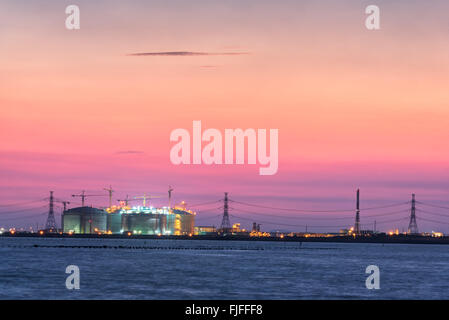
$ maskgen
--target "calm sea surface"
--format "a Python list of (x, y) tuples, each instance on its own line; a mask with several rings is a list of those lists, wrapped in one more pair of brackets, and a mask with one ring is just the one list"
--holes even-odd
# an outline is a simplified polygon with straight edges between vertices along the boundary
[[(437, 245), (366, 244), (294, 243), (229, 241), (149, 240), (125, 239), (116, 240), (92, 239), (0, 238), (0, 299), (449, 299), (449, 246)], [(366, 290), (365, 281), (368, 276), (364, 271), (368, 265), (377, 265), (380, 269), (380, 290)], [(67, 275), (65, 271), (68, 265), (77, 265), (80, 270), (80, 290), (67, 290), (65, 284)], [(50, 246), (107, 246), (102, 248), (63, 248)]]

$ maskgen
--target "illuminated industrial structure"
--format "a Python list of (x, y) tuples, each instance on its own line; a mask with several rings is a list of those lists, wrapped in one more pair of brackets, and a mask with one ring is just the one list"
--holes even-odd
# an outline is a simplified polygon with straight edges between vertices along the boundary
[(194, 221), (195, 213), (184, 208), (176, 207), (170, 209), (167, 207), (160, 208), (148, 207), (119, 207), (113, 206), (105, 210), (89, 207), (82, 207), (74, 208), (64, 211), (62, 220), (64, 233), (85, 234), (118, 234), (129, 233), (137, 235), (192, 235), (194, 232)]
[(194, 229), (194, 235), (215, 235), (217, 234), (217, 230), (215, 226), (195, 226)]
[(103, 210), (95, 208), (89, 207), (77, 207), (64, 211), (62, 217), (62, 226), (63, 232), (68, 233), (84, 234), (103, 233), (107, 231), (107, 212)]

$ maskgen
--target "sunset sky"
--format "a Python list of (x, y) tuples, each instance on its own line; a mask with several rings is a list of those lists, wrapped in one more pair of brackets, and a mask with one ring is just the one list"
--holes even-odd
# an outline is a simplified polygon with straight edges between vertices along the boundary
[[(45, 1), (1, 0), (0, 5), (0, 176), (0, 227), (45, 224), (45, 202), (24, 204), (17, 207), (2, 206), (42, 199), (53, 189), (57, 198), (77, 202), (70, 196), (83, 190), (97, 195), (110, 185), (115, 189), (114, 199), (148, 193), (165, 197), (153, 201), (153, 205), (165, 205), (168, 185), (174, 186), (174, 199), (192, 204), (218, 200), (226, 190), (234, 200), (267, 206), (315, 210), (354, 209), (356, 188), (361, 188), (362, 208), (408, 201), (414, 192), (422, 202), (449, 207), (449, 1), (392, 1), (279, 1), (247, 0), (223, 1)], [(178, 127), (192, 131), (192, 120), (201, 120), (204, 128), (279, 129), (279, 169), (275, 176), (259, 176), (259, 165), (174, 166), (170, 161), (170, 132)], [(316, 221), (311, 215), (239, 206), (231, 203), (232, 211), (231, 222), (241, 222), (245, 227), (260, 219), (263, 229), (304, 230), (287, 224), (318, 226), (311, 231), (338, 230), (340, 225), (352, 226), (354, 213), (322, 213)], [(361, 222), (368, 229), (376, 219), (380, 230), (408, 228), (407, 213), (388, 216), (384, 213), (407, 209), (406, 205), (369, 212), (370, 216), (379, 214), (379, 218), (366, 218), (362, 209)], [(420, 231), (449, 231), (449, 209), (420, 206), (430, 214), (417, 212)], [(219, 225), (220, 204), (198, 207), (197, 225)], [(371, 4), (380, 6), (380, 30), (370, 31), (365, 28), (365, 7)], [(81, 30), (67, 30), (65, 8), (71, 4), (79, 5), (81, 12)], [(11, 210), (42, 206), (42, 214), (6, 214)], [(108, 204), (107, 197), (91, 197), (86, 202), (100, 207)], [(160, 53), (164, 52), (194, 52), (199, 54), (131, 55), (137, 53)], [(258, 216), (240, 209), (283, 217)], [(404, 221), (381, 224), (383, 220), (400, 219)], [(265, 223), (277, 221), (288, 226)], [(448, 223), (440, 224), (420, 218)]]

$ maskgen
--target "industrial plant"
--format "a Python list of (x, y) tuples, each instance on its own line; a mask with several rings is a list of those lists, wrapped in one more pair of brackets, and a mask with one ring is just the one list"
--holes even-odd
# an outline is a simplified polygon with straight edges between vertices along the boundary
[(136, 207), (108, 208), (106, 210), (83, 206), (65, 210), (62, 216), (62, 228), (64, 233), (73, 234), (116, 234), (131, 233), (135, 235), (191, 235), (194, 231), (194, 221), (195, 213), (191, 211), (180, 208), (165, 208), (144, 207), (140, 206)]
[[(221, 217), (221, 225), (195, 225), (196, 212), (189, 209), (184, 201), (172, 207), (172, 187), (168, 187), (168, 206), (157, 207), (149, 204), (150, 199), (163, 197), (145, 194), (131, 198), (127, 195), (124, 200), (117, 199), (119, 205), (113, 205), (113, 190), (111, 186), (102, 189), (108, 193), (88, 194), (84, 191), (71, 196), (80, 198), (79, 206), (68, 208), (71, 202), (64, 199), (55, 198), (52, 190), (49, 197), (36, 201), (48, 201), (48, 214), (45, 228), (28, 231), (14, 228), (0, 228), (0, 235), (30, 236), (58, 236), (101, 237), (111, 235), (111, 237), (128, 237), (132, 236), (153, 238), (161, 236), (167, 238), (176, 237), (198, 239), (243, 239), (307, 241), (351, 241), (374, 242), (396, 242), (401, 241), (405, 243), (412, 241), (423, 243), (449, 243), (449, 238), (439, 231), (419, 232), (417, 221), (417, 205), (442, 208), (446, 207), (416, 200), (413, 193), (411, 200), (373, 207), (360, 208), (360, 189), (356, 190), (355, 209), (337, 210), (347, 214), (355, 212), (355, 223), (339, 224), (340, 232), (309, 232), (308, 228), (321, 227), (317, 225), (301, 225), (274, 221), (261, 220), (240, 216), (240, 212), (277, 218), (277, 213), (271, 214), (260, 210), (293, 211), (299, 216), (290, 218), (300, 219), (304, 212), (336, 212), (336, 210), (322, 211), (301, 209), (301, 216), (298, 211), (290, 208), (274, 207), (230, 199), (227, 192), (223, 193), (225, 198), (189, 205), (202, 213), (209, 212), (209, 216), (200, 217), (204, 219)], [(381, 210), (392, 207), (402, 207), (396, 211), (374, 215), (370, 214), (362, 216), (372, 220), (372, 229), (362, 228), (360, 213), (369, 210)], [(405, 221), (409, 220), (407, 231), (399, 232), (398, 227), (385, 232), (378, 231), (377, 224)], [(109, 205), (104, 207), (95, 207), (86, 205), (86, 197), (104, 197), (109, 195)], [(267, 232), (261, 229), (261, 223), (292, 227), (304, 227), (304, 232), (278, 229)], [(231, 224), (231, 217), (252, 222), (252, 229), (244, 229), (238, 221)], [(55, 209), (59, 204), (63, 205), (60, 229), (55, 218)], [(402, 214), (403, 218), (377, 221), (377, 217)], [(212, 210), (220, 210), (222, 214), (210, 216)], [(421, 208), (421, 214), (434, 214)], [(250, 211), (244, 207), (257, 208), (258, 211)], [(130, 205), (134, 201), (138, 201), (140, 205)], [(352, 219), (347, 215), (338, 219)], [(425, 221), (435, 221), (425, 218), (420, 218)]]
[(170, 186), (168, 191), (169, 207), (157, 208), (147, 205), (147, 201), (153, 197), (145, 194), (140, 197), (135, 197), (134, 200), (143, 199), (143, 206), (129, 206), (130, 199), (121, 200), (118, 206), (112, 205), (112, 195), (113, 191), (111, 187), (105, 190), (109, 192), (109, 207), (105, 209), (101, 209), (90, 207), (84, 205), (86, 197), (95, 195), (86, 195), (84, 191), (78, 195), (72, 195), (72, 197), (80, 197), (82, 201), (82, 206), (69, 209), (63, 211), (61, 224), (63, 233), (72, 234), (118, 234), (141, 235), (192, 235), (194, 231), (194, 218), (196, 213), (186, 209), (185, 205), (171, 207), (171, 197), (173, 189)]

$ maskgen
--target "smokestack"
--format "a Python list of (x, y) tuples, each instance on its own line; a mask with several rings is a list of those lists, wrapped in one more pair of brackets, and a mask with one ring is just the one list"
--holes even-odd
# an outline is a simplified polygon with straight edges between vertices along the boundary
[(360, 191), (361, 190), (357, 189), (356, 210), (356, 215), (354, 229), (354, 234), (356, 235), (360, 235), (360, 198)]

